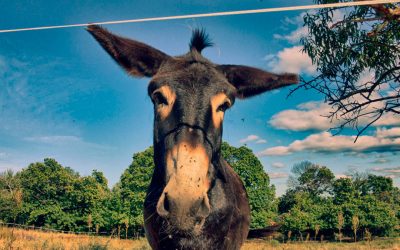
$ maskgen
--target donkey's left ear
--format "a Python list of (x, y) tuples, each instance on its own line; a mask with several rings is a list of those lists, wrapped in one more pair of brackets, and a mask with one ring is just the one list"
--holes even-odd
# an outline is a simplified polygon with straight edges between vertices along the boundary
[(219, 71), (223, 73), (228, 80), (237, 90), (237, 98), (245, 98), (254, 96), (260, 94), (264, 92), (283, 87), (289, 85), (298, 83), (299, 79), (298, 75), (294, 74), (284, 73), (286, 74), (276, 74), (268, 72), (255, 68), (246, 66), (236, 65), (220, 65), (216, 67)]
[(140, 42), (119, 36), (115, 35), (98, 25), (89, 25), (87, 28), (88, 32), (94, 37), (115, 61), (131, 75), (139, 77), (145, 76), (150, 77), (156, 74), (162, 63), (170, 57), (166, 54), (150, 46)]

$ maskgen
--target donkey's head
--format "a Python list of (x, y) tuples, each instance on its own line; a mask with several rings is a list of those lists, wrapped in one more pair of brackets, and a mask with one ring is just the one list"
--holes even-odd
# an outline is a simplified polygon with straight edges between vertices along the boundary
[(298, 76), (289, 74), (277, 75), (251, 67), (232, 65), (215, 65), (200, 55), (203, 48), (212, 45), (204, 31), (195, 30), (189, 46), (190, 51), (182, 56), (173, 57), (140, 42), (117, 36), (98, 26), (88, 26), (88, 30), (117, 63), (125, 69), (130, 75), (138, 77), (152, 77), (148, 89), (148, 93), (154, 105), (154, 146), (155, 154), (154, 158), (156, 166), (154, 176), (163, 190), (158, 200), (156, 210), (159, 215), (180, 231), (190, 231), (199, 232), (211, 209), (209, 193), (210, 187), (215, 178), (224, 178), (224, 171), (219, 167), (221, 140), (222, 142), (222, 125), (225, 111), (233, 105), (236, 98), (247, 98), (274, 89), (298, 82)]

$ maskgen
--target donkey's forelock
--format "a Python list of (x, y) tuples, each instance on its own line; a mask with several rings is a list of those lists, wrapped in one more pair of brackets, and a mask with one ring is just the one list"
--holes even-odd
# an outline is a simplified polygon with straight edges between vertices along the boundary
[(214, 44), (208, 35), (205, 31), (205, 30), (200, 28), (200, 29), (197, 28), (193, 30), (192, 37), (189, 44), (190, 51), (192, 51), (194, 50), (200, 53), (204, 48), (213, 46)]

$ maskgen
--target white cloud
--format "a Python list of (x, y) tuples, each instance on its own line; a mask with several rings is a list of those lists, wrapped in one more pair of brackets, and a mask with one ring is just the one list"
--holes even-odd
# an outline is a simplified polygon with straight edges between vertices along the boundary
[(355, 136), (332, 136), (332, 134), (328, 132), (324, 132), (310, 135), (302, 140), (297, 140), (286, 146), (280, 146), (268, 148), (258, 153), (257, 156), (276, 155), (288, 155), (297, 152), (308, 151), (318, 153), (348, 152), (362, 152), (366, 153), (370, 152), (393, 151), (400, 151), (400, 138), (390, 139), (392, 138), (380, 138), (373, 136), (359, 136), (357, 142), (354, 144)]
[(382, 164), (390, 162), (391, 161), (385, 158), (379, 158), (375, 160), (370, 163), (377, 164)]
[(350, 178), (352, 177), (344, 174), (335, 174), (335, 178), (339, 179), (342, 178)]
[[(285, 17), (284, 22), (284, 28), (288, 28), (290, 26), (295, 26), (295, 29), (293, 30), (288, 34), (275, 34), (272, 36), (276, 39), (285, 40), (291, 43), (299, 43), (301, 38), (305, 37), (309, 34), (307, 26), (303, 26), (304, 22), (304, 17), (306, 14), (306, 12), (303, 12), (299, 15), (291, 18)], [(309, 12), (313, 12), (315, 11), (311, 11)]]
[[(299, 46), (301, 38), (307, 37), (309, 34), (308, 26), (304, 26), (304, 17), (307, 12), (301, 12), (298, 16), (291, 18), (286, 17), (284, 20), (283, 30), (290, 30), (288, 34), (275, 34), (272, 36), (276, 39), (285, 40), (292, 44), (298, 45), (290, 48), (286, 48), (279, 52), (275, 55), (267, 55), (264, 60), (271, 60), (268, 64), (272, 71), (280, 72), (301, 73), (305, 73), (312, 74), (316, 73), (316, 67), (312, 64), (311, 60), (308, 55), (301, 52), (303, 47)], [(346, 13), (345, 10), (333, 10), (332, 21), (327, 23), (328, 27), (332, 25), (343, 19)], [(316, 14), (316, 10), (311, 10), (307, 13)]]
[(272, 155), (276, 156), (281, 155), (289, 155), (288, 148), (284, 146), (277, 146), (275, 147), (268, 148), (260, 152), (256, 153), (257, 156), (260, 157), (268, 155)]
[(376, 132), (376, 136), (380, 138), (393, 138), (400, 137), (400, 127), (396, 127), (388, 129), (382, 128), (378, 128)]
[(392, 173), (399, 173), (400, 175), (400, 167), (390, 168), (386, 168), (374, 167), (376, 168), (372, 168), (371, 170), (377, 172)]
[(264, 139), (260, 139), (255, 142), (257, 144), (264, 144), (268, 142)]
[[(335, 110), (330, 105), (326, 103), (315, 101), (300, 104), (294, 109), (284, 110), (271, 117), (269, 124), (278, 129), (297, 131), (316, 130), (326, 130), (330, 128), (338, 127), (342, 121), (334, 118), (332, 119), (325, 117)], [(400, 116), (396, 116), (387, 112), (376, 122), (371, 126), (391, 126), (400, 125)], [(364, 126), (370, 123), (371, 119), (370, 117), (361, 117), (358, 122), (358, 126)], [(398, 131), (397, 128), (396, 130), (390, 131), (390, 133), (394, 133)], [(377, 107), (377, 106), (367, 108), (371, 110)]]
[[(286, 28), (289, 26), (295, 26), (295, 29), (291, 29), (293, 30), (288, 34), (275, 34), (272, 36), (276, 39), (284, 40), (289, 42), (290, 43), (294, 44), (299, 43), (301, 38), (307, 37), (309, 33), (308, 28), (307, 26), (304, 26), (304, 17), (306, 14), (306, 12), (303, 12), (297, 16), (290, 18), (286, 17), (284, 20), (284, 27)], [(332, 22), (329, 22), (328, 25), (329, 26), (343, 19), (344, 15), (344, 12), (340, 10), (334, 10), (332, 18)], [(313, 14), (317, 13), (313, 10), (312, 10), (307, 13)]]
[(303, 26), (292, 31), (290, 34), (286, 35), (275, 34), (272, 36), (276, 39), (278, 39), (285, 40), (291, 43), (297, 43), (299, 42), (301, 38), (305, 37), (309, 34), (308, 29), (307, 27)]
[(86, 141), (80, 137), (68, 135), (52, 135), (50, 136), (43, 136), (25, 137), (24, 140), (29, 142), (45, 144), (57, 146), (71, 146), (75, 147), (94, 148), (102, 150), (108, 150), (113, 148), (109, 146)]
[(295, 25), (299, 27), (303, 25), (304, 15), (305, 17), (306, 13), (315, 14), (316, 12), (315, 10), (311, 10), (307, 12), (303, 12), (298, 15), (294, 17), (288, 18), (290, 17), (285, 17), (284, 20), (284, 24), (287, 25)]
[(287, 166), (283, 163), (281, 162), (280, 162), (275, 162), (271, 164), (272, 167), (277, 168), (283, 168)]
[(400, 125), (400, 116), (396, 116), (392, 113), (385, 113), (382, 117), (373, 124), (373, 126), (389, 126)]
[(399, 167), (395, 167), (385, 168), (377, 167), (370, 169), (373, 171), (378, 173), (383, 174), (387, 177), (394, 178), (399, 178), (400, 176), (400, 165)]
[(305, 73), (312, 74), (316, 72), (316, 67), (313, 65), (311, 60), (308, 55), (302, 52), (302, 46), (296, 46), (289, 48), (285, 48), (277, 53), (276, 55), (268, 55), (264, 58), (269, 61), (267, 65), (272, 71), (277, 72), (301, 73)]
[[(275, 34), (272, 36), (276, 39), (278, 39), (285, 40), (291, 43), (299, 43), (301, 38), (308, 36), (309, 32), (307, 26), (304, 26), (304, 16), (308, 13), (306, 12), (302, 12), (297, 16), (290, 18), (286, 17), (284, 20), (284, 27), (286, 28), (289, 26), (295, 26), (295, 29), (293, 30), (288, 34), (283, 35), (281, 34)], [(337, 22), (341, 20), (343, 20), (345, 13), (342, 11), (338, 9), (333, 11), (332, 21), (327, 23), (328, 26), (330, 26)], [(307, 12), (310, 14), (316, 14), (316, 10), (311, 10)]]
[(259, 136), (255, 135), (248, 135), (247, 137), (240, 140), (240, 143), (245, 143), (258, 140), (259, 138)]
[(288, 174), (287, 173), (277, 172), (275, 173), (268, 173), (268, 174), (271, 180), (272, 179), (276, 179), (287, 178), (288, 176)]
[(297, 131), (314, 130), (326, 130), (330, 128), (336, 126), (326, 117), (321, 115), (327, 115), (331, 111), (331, 107), (327, 104), (320, 102), (306, 102), (308, 103), (303, 103), (297, 106), (297, 109), (291, 109), (282, 111), (276, 114), (270, 119), (269, 123), (274, 127), (279, 129), (283, 129)]
[[(293, 18), (285, 18), (284, 25), (286, 29), (290, 26), (296, 26), (287, 34), (275, 34), (272, 36), (276, 39), (284, 40), (297, 46), (285, 48), (277, 53), (273, 54), (266, 55), (264, 59), (268, 61), (267, 65), (272, 71), (277, 72), (281, 72), (298, 73), (296, 74), (304, 73), (312, 75), (316, 73), (316, 66), (313, 65), (311, 60), (309, 56), (302, 52), (303, 46), (298, 45), (300, 42), (301, 38), (307, 37), (309, 33), (308, 27), (303, 25), (304, 24), (303, 19), (306, 12), (304, 12), (299, 15)], [(344, 18), (344, 12), (336, 9), (333, 13), (332, 22), (327, 25), (331, 25)], [(311, 13), (315, 13), (314, 11), (310, 11)]]
[(28, 137), (24, 138), (24, 140), (32, 142), (42, 143), (49, 144), (62, 144), (71, 143), (82, 142), (82, 140), (80, 137), (74, 136), (57, 135), (53, 136), (46, 136)]
[(400, 169), (388, 169), (386, 170), (385, 171), (385, 172), (390, 173), (399, 173), (400, 175)]
[(248, 135), (247, 137), (240, 140), (240, 143), (246, 144), (244, 143), (255, 142), (257, 144), (263, 144), (267, 142), (266, 140), (261, 138), (257, 135)]

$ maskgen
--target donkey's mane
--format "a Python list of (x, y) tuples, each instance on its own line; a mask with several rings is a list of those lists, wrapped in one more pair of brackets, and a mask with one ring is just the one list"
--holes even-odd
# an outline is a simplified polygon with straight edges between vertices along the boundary
[(195, 30), (194, 28), (192, 35), (189, 45), (189, 47), (191, 51), (195, 50), (200, 53), (204, 48), (213, 46), (214, 45), (209, 36), (205, 31), (206, 30), (202, 29), (196, 28)]

